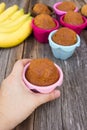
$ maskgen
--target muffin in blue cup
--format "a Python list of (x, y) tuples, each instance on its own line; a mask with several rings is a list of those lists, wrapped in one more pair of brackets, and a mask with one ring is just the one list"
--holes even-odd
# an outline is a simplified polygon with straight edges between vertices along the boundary
[(68, 28), (64, 27), (63, 27), (59, 29), (51, 32), (49, 35), (48, 40), (49, 40), (49, 44), (51, 48), (52, 52), (54, 56), (55, 57), (62, 60), (65, 60), (72, 56), (75, 51), (76, 48), (80, 46), (80, 36), (77, 34), (72, 30)]

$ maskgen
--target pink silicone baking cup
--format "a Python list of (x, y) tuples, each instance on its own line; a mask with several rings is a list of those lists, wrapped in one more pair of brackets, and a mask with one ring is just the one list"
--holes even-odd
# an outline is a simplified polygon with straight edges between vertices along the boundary
[[(66, 11), (62, 11), (58, 9), (57, 10), (58, 5), (59, 5), (63, 2), (58, 2), (54, 4), (53, 7), (54, 11), (56, 15), (56, 18), (59, 20), (61, 16), (67, 13)], [(74, 11), (74, 12), (78, 12), (78, 7), (76, 7)]]
[(60, 20), (60, 24), (65, 27), (67, 27), (73, 30), (78, 34), (80, 35), (80, 33), (81, 33), (83, 29), (87, 27), (87, 19), (83, 16), (82, 16), (84, 23), (80, 25), (72, 25), (64, 22), (64, 20), (63, 20), (65, 15), (64, 15), (62, 16), (61, 16)]
[(48, 37), (50, 32), (59, 28), (59, 24), (57, 20), (53, 18), (54, 22), (56, 23), (56, 27), (51, 29), (48, 29), (48, 30), (37, 27), (34, 23), (34, 19), (33, 18), (32, 25), (33, 31), (35, 39), (40, 43), (48, 43)]
[(34, 85), (27, 80), (25, 76), (26, 71), (30, 64), (29, 62), (27, 65), (25, 65), (23, 73), (23, 80), (26, 85), (30, 90), (41, 93), (49, 93), (55, 89), (57, 87), (62, 85), (63, 81), (63, 73), (61, 69), (58, 65), (55, 64), (55, 66), (56, 66), (58, 70), (60, 75), (59, 80), (55, 83), (51, 85), (47, 86), (40, 86)]

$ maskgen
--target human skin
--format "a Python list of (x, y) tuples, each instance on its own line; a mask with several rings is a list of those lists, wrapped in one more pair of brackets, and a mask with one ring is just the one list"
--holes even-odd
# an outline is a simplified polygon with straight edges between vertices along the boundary
[(42, 104), (47, 103), (45, 102), (51, 101), (59, 97), (60, 95), (60, 91), (58, 90), (54, 90), (53, 92), (46, 94), (35, 93), (28, 89), (24, 83), (22, 79), (23, 70), (25, 65), (31, 61), (28, 59), (21, 59), (23, 60), (18, 60), (15, 64), (12, 71), (9, 76), (5, 79), (4, 80), (1, 85), (0, 90), (0, 130), (10, 130), (14, 128), (19, 124), (25, 120), (36, 108)]

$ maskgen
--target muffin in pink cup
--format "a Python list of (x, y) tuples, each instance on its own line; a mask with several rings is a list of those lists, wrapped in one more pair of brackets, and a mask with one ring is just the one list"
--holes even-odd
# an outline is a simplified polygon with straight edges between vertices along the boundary
[(63, 82), (63, 73), (61, 69), (58, 65), (54, 63), (50, 60), (46, 58), (41, 58), (43, 59), (34, 59), (29, 63), (26, 65), (25, 65), (23, 73), (23, 80), (26, 85), (30, 90), (41, 93), (48, 93), (54, 90), (57, 86), (61, 86)]
[(60, 20), (60, 24), (65, 27), (67, 27), (75, 31), (76, 33), (80, 35), (80, 34), (85, 27), (86, 29), (87, 23), (87, 19), (83, 16), (77, 12), (68, 12), (68, 13), (62, 16), (61, 16)]
[(69, 1), (65, 1), (63, 2), (58, 2), (53, 5), (53, 8), (56, 15), (57, 20), (60, 20), (60, 17), (65, 14), (69, 11), (72, 11), (77, 12), (78, 11), (78, 7), (76, 6), (74, 2)]
[(58, 21), (47, 14), (41, 14), (37, 16), (33, 19), (32, 23), (33, 33), (36, 40), (40, 43), (48, 43), (48, 36), (50, 32), (59, 28), (59, 24)]

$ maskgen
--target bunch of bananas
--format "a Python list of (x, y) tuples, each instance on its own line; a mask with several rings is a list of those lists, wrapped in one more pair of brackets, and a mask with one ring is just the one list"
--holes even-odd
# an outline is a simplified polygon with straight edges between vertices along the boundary
[(31, 27), (32, 20), (32, 16), (31, 18), (30, 13), (26, 14), (25, 14), (23, 9), (19, 9), (18, 5), (14, 5), (9, 7), (10, 8), (5, 9), (6, 6), (5, 3), (0, 3), (0, 47), (2, 48), (6, 48), (15, 46), (23, 42), (32, 32), (32, 25)]

